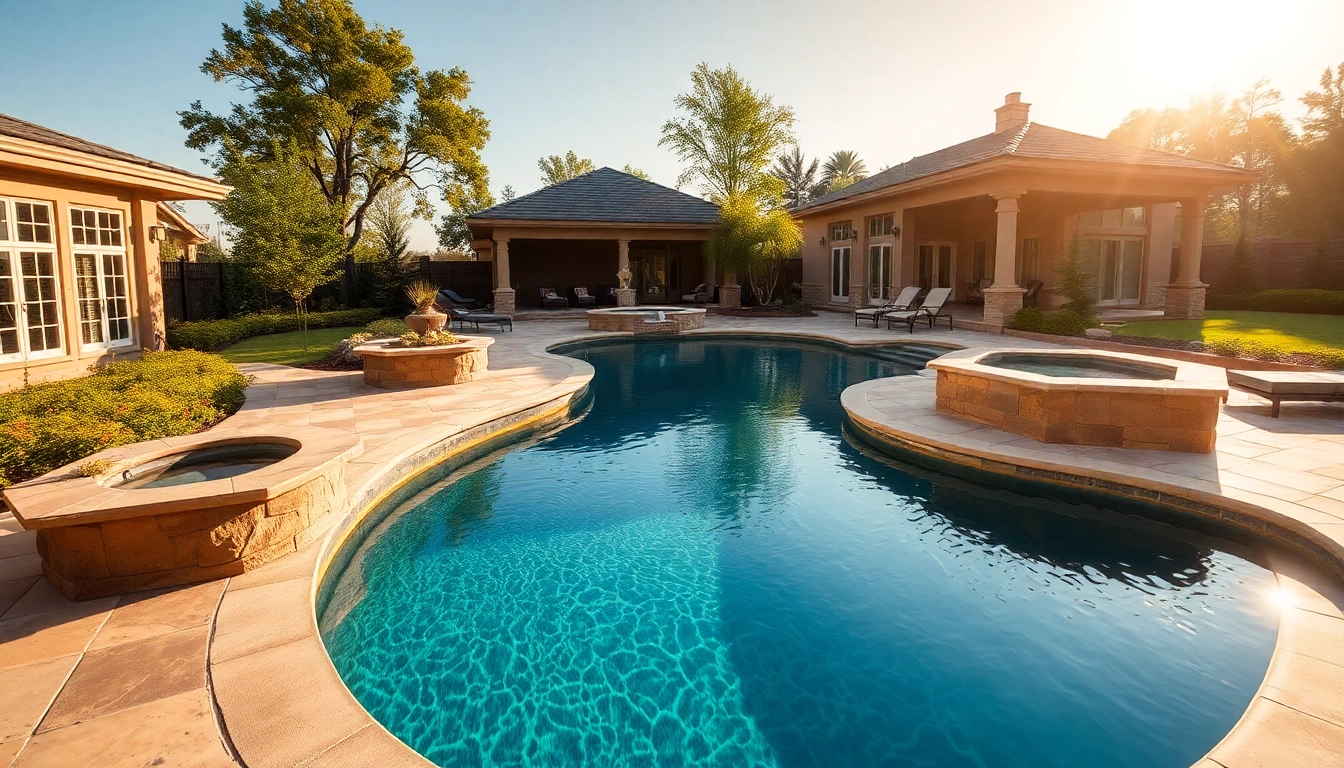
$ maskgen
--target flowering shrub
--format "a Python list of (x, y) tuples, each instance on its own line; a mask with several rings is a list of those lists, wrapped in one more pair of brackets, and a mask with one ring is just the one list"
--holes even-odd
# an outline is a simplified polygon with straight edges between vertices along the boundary
[(219, 356), (193, 351), (145, 353), (142, 359), (112, 363), (76, 379), (32, 385), (0, 395), (0, 487), (27, 480), (107, 448), (138, 441), (197, 432), (218, 422), (242, 406), (247, 379), (232, 365)]

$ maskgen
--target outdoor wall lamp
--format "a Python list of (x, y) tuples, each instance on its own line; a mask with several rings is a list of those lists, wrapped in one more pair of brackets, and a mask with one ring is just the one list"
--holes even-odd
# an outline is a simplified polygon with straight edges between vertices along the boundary
[(824, 248), (827, 242), (825, 237), (824, 236), (820, 238), (819, 239), (819, 245)]
[(167, 227), (160, 225), (149, 226), (148, 230), (149, 240), (152, 242), (160, 242), (168, 240), (168, 232)]
[(895, 238), (900, 238), (901, 230), (899, 226), (895, 226), (892, 231)]

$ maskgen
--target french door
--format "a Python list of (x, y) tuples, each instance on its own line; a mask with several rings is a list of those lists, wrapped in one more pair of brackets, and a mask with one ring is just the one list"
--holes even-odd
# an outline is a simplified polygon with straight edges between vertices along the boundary
[(847, 302), (850, 295), (850, 275), (851, 247), (846, 246), (831, 248), (831, 301), (837, 303)]
[(892, 244), (876, 244), (870, 246), (868, 252), (868, 304), (873, 305), (880, 305), (890, 298), (889, 293), (889, 288), (891, 281), (892, 254), (893, 248)]
[(954, 282), (955, 272), (955, 243), (946, 242), (942, 243), (920, 243), (917, 248), (916, 271), (917, 284), (924, 290), (935, 288), (951, 288), (953, 298), (956, 294)]
[(1096, 238), (1095, 249), (1098, 255), (1097, 268), (1098, 302), (1102, 305), (1129, 305), (1138, 304), (1140, 299), (1143, 240), (1138, 238)]

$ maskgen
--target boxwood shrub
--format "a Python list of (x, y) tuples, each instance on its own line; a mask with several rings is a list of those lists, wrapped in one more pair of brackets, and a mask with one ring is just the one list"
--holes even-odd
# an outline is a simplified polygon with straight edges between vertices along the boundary
[[(291, 313), (265, 313), (223, 319), (172, 323), (167, 327), (167, 344), (174, 349), (214, 350), (255, 336), (299, 330), (298, 317)], [(309, 328), (322, 328), (346, 326), (362, 326), (379, 318), (380, 310), (376, 308), (362, 308), (311, 313), (307, 315)]]
[(195, 351), (146, 352), (142, 359), (118, 362), (103, 366), (80, 378), (28, 386), (0, 395), (0, 487), (27, 480), (106, 448), (143, 440), (193, 433), (213, 425), (242, 405), (248, 380), (232, 365), (219, 356)]
[(1208, 309), (1260, 311), (1315, 314), (1344, 314), (1344, 291), (1334, 291), (1318, 289), (1286, 289), (1261, 291), (1255, 293), (1227, 295), (1209, 294), (1206, 300)]
[(1044, 311), (1036, 307), (1028, 306), (1018, 310), (1010, 320), (1009, 327), (1017, 330), (1056, 335), (1081, 335), (1094, 324), (1093, 320), (1065, 310)]

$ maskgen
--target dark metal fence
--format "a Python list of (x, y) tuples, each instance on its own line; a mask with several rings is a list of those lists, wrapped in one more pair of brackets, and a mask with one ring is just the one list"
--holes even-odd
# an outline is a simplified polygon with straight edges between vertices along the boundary
[[(268, 308), (292, 309), (287, 297), (248, 280), (239, 265), (227, 262), (200, 262), (164, 261), (161, 266), (165, 316), (170, 321), (190, 321), (219, 318), (240, 312)], [(492, 265), (488, 262), (439, 262), (421, 261), (415, 276), (442, 288), (450, 288), (463, 296), (489, 303), (492, 293)], [(368, 306), (377, 300), (378, 282), (374, 264), (357, 262), (350, 296), (342, 296), (346, 276), (344, 268), (338, 279), (317, 288), (309, 298), (309, 307), (316, 310), (323, 305), (339, 302), (348, 306)]]

